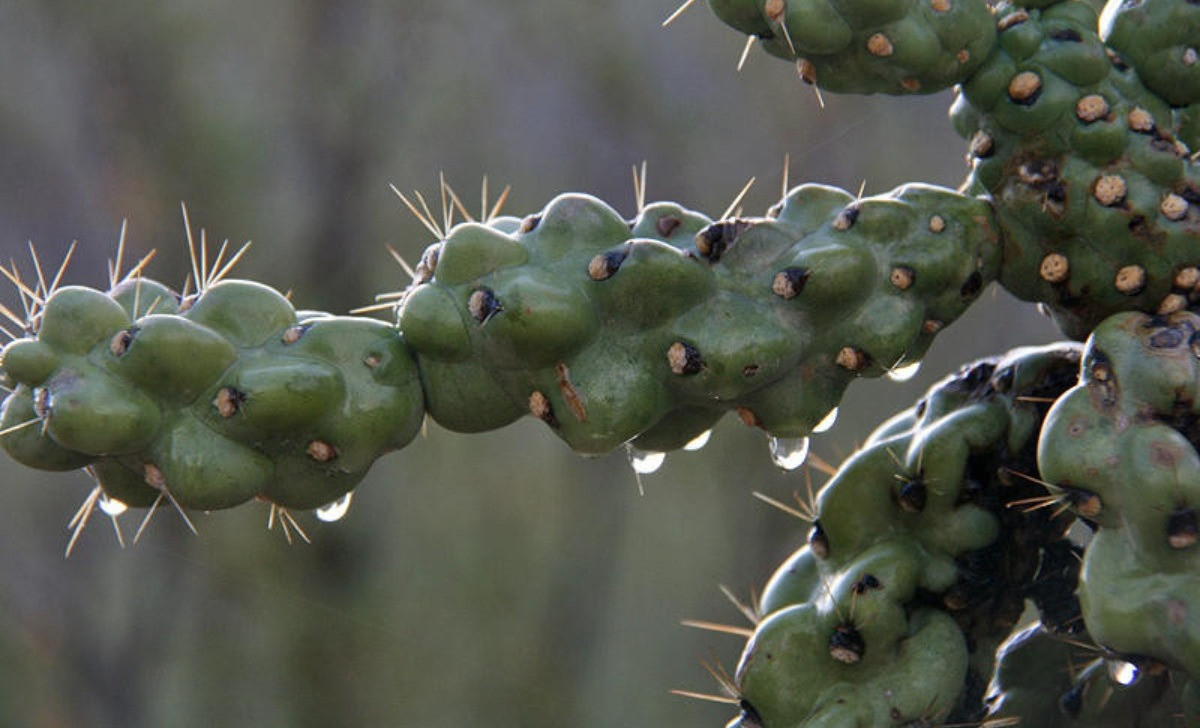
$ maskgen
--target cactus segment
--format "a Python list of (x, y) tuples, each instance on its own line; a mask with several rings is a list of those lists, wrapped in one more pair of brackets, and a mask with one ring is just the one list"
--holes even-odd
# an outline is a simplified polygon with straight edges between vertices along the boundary
[(1033, 462), (1038, 429), (1049, 402), (1074, 383), (1081, 351), (1076, 345), (1017, 350), (1000, 359), (979, 362), (935, 386), (907, 415), (891, 419), (824, 486), (816, 498), (811, 539), (778, 569), (763, 592), (759, 608), (764, 617), (746, 647), (736, 675), (739, 696), (752, 710), (730, 726), (901, 726), (979, 720), (985, 712), (983, 687), (991, 675), (992, 652), (1019, 620), (1029, 597), (1055, 631), (1074, 632), (1080, 628), (1078, 604), (1073, 597), (1078, 568), (1075, 549), (1065, 537), (1073, 517), (1064, 510), (1030, 506), (1051, 500), (1036, 480)]
[(1174, 0), (1144, 0), (1134, 3), (1117, 0), (1109, 0), (1100, 16), (1100, 36), (1118, 54), (1121, 62), (1133, 68), (1147, 87), (1172, 106), (1185, 106), (1200, 101), (1200, 7), (1193, 3)]
[[(723, 411), (737, 409), (746, 421), (782, 438), (806, 436), (838, 402), (849, 381), (919, 360), (938, 329), (956, 318), (996, 274), (998, 242), (987, 204), (940, 188), (912, 184), (876, 198), (859, 199), (830, 187), (809, 184), (795, 189), (765, 218), (712, 221), (669, 202), (649, 205), (630, 223), (597, 199), (576, 195), (560, 197), (509, 235), (475, 223), (454, 228), (425, 254), (428, 265), (399, 306), (399, 326), (416, 353), (430, 414), (448, 428), (472, 431), (504, 425), (525, 411), (545, 422), (574, 449), (590, 453), (608, 452), (627, 442), (654, 451), (679, 447), (710, 428)], [(488, 261), (478, 278), (462, 278), (463, 263), (444, 280), (442, 262), (468, 257), (459, 251), (460, 239), (474, 260)]]
[(1097, 649), (1090, 656), (1079, 639), (1065, 640), (1037, 623), (1015, 634), (1002, 645), (997, 655), (997, 669), (988, 690), (989, 711), (982, 725), (1010, 725), (1004, 720), (1019, 720), (1021, 726), (1036, 718), (1036, 726), (1048, 728), (1120, 728), (1180, 725), (1194, 725), (1197, 719), (1194, 707), (1187, 704), (1184, 694), (1192, 684), (1155, 663), (1143, 660), (1130, 662), (1117, 656), (1105, 656)]
[[(951, 112), (957, 131), (970, 141), (968, 189), (992, 195), (1005, 240), (1001, 283), (1021, 299), (1045, 302), (1064, 333), (1080, 340), (1108, 315), (1124, 310), (1166, 313), (1195, 305), (1197, 291), (1180, 289), (1175, 280), (1180, 271), (1200, 264), (1200, 173), (1187, 142), (1196, 138), (1166, 103), (1142, 85), (1137, 75), (1115, 55), (1110, 57), (1097, 34), (1097, 15), (1086, 3), (1070, 0), (1040, 8), (1003, 3), (996, 10), (1000, 32), (998, 50), (963, 86)], [(1155, 6), (1184, 8), (1187, 3), (1167, 1)], [(1150, 38), (1157, 49), (1161, 40), (1149, 32), (1137, 37)]]
[(948, 88), (967, 79), (986, 59), (995, 42), (996, 31), (986, 3), (976, 0), (719, 0), (709, 0), (710, 7), (721, 20), (740, 31), (757, 38), (771, 55), (800, 64), (801, 78), (823, 89), (842, 93), (929, 94)]
[(262, 284), (231, 280), (216, 282), (195, 296), (183, 300), (163, 285), (145, 278), (123, 282), (109, 294), (76, 286), (55, 290), (29, 329), (37, 333), (10, 343), (4, 351), (4, 374), (17, 385), (4, 403), (2, 447), (16, 460), (41, 469), (62, 470), (89, 466), (108, 496), (132, 506), (149, 507), (166, 494), (181, 507), (210, 510), (231, 507), (258, 496), (284, 508), (311, 509), (332, 501), (353, 487), (379, 455), (404, 445), (418, 432), (425, 404), (414, 360), (393, 327), (378, 321), (307, 313), (302, 322), (283, 296)]
[(1081, 368), (1081, 381), (1049, 411), (1039, 445), (1039, 463), (1045, 478), (1064, 491), (1085, 490), (1094, 496), (1089, 515), (1076, 505), (1072, 507), (1097, 529), (1086, 551), (1079, 593), (1089, 631), (1100, 644), (1119, 653), (1153, 658), (1196, 679), (1200, 674), (1200, 613), (1194, 607), (1200, 599), (1200, 587), (1195, 576), (1200, 567), (1195, 509), (1200, 503), (1200, 456), (1197, 452), (1197, 397), (1200, 379), (1200, 316), (1185, 311), (1158, 318), (1132, 312), (1116, 315), (1100, 325), (1089, 340)]

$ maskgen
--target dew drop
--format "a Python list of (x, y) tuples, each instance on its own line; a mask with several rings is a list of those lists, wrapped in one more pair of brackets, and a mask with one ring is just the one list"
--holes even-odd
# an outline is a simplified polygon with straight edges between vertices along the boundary
[(651, 474), (657, 471), (665, 462), (666, 454), (661, 452), (649, 452), (641, 451), (631, 447), (628, 452), (629, 461), (631, 466), (636, 473), (640, 475)]
[(808, 437), (794, 438), (780, 438), (772, 437), (769, 442), (770, 452), (772, 460), (778, 467), (790, 471), (798, 468), (806, 461), (809, 451), (810, 442)]
[(835, 407), (827, 413), (824, 417), (812, 430), (813, 433), (822, 433), (831, 429), (835, 424), (839, 414), (839, 409)]
[(343, 518), (348, 511), (352, 500), (353, 492), (352, 490), (338, 499), (319, 508), (315, 512), (316, 516), (320, 521), (330, 523), (335, 522)]
[(707, 445), (712, 435), (712, 430), (708, 429), (700, 434), (683, 446), (683, 450), (691, 452), (698, 451)]
[(106, 496), (100, 498), (98, 505), (103, 513), (110, 517), (115, 517), (119, 516), (128, 510), (128, 506), (123, 502)]
[(1110, 678), (1114, 681), (1123, 686), (1128, 686), (1133, 684), (1139, 678), (1139, 670), (1137, 666), (1131, 662), (1119, 660), (1108, 660), (1107, 665)]
[(886, 376), (891, 380), (897, 382), (907, 382), (918, 374), (921, 364), (919, 360), (914, 362), (897, 367), (888, 371)]

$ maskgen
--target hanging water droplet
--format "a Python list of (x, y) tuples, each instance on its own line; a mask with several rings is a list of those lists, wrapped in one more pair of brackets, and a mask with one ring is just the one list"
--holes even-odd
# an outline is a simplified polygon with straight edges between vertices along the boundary
[(108, 516), (113, 517), (119, 516), (128, 510), (128, 506), (123, 502), (106, 496), (102, 496), (99, 501), (99, 506), (102, 512)]
[(321, 521), (329, 523), (336, 522), (345, 516), (350, 506), (352, 500), (353, 490), (345, 494), (340, 498), (317, 509), (315, 513), (317, 518)]
[(827, 413), (824, 417), (812, 430), (813, 433), (822, 433), (831, 429), (835, 424), (839, 414), (839, 409), (835, 407)]
[(769, 442), (770, 452), (772, 460), (777, 466), (785, 470), (794, 470), (800, 467), (806, 461), (809, 451), (810, 442), (808, 437), (794, 438), (780, 438), (772, 437)]
[(1132, 685), (1138, 679), (1140, 671), (1136, 665), (1130, 662), (1121, 660), (1109, 660), (1107, 663), (1107, 668), (1111, 679), (1121, 685), (1126, 686)]
[(692, 452), (701, 450), (710, 441), (712, 434), (712, 430), (710, 429), (702, 433), (691, 440), (683, 446), (683, 450)]
[(886, 376), (891, 380), (897, 382), (905, 382), (910, 380), (918, 374), (921, 365), (921, 361), (915, 361), (889, 370)]
[(640, 475), (654, 473), (662, 466), (665, 461), (666, 454), (661, 452), (646, 452), (630, 447), (628, 451), (628, 457), (631, 466), (636, 473)]

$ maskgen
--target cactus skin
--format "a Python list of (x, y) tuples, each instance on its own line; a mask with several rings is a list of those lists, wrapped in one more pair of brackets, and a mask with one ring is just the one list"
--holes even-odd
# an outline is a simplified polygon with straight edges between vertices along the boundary
[(1119, 314), (1098, 327), (1087, 345), (1080, 384), (1065, 395), (1049, 412), (1039, 447), (1039, 462), (1045, 479), (1061, 487), (1084, 489), (1098, 497), (1099, 508), (1088, 517), (1097, 529), (1086, 551), (1079, 593), (1089, 631), (1100, 644), (1117, 652), (1156, 659), (1196, 680), (1200, 675), (1200, 593), (1200, 548), (1196, 544), (1195, 509), (1200, 503), (1200, 459), (1196, 447), (1197, 394), (1200, 387), (1200, 316), (1181, 311), (1166, 318), (1136, 313)]
[(802, 79), (838, 93), (877, 93), (896, 94), (933, 93), (963, 81), (983, 63), (995, 42), (995, 29), (985, 1), (972, 0), (708, 0), (715, 14), (734, 29), (758, 38), (771, 55), (800, 63)]
[(969, 189), (991, 194), (1006, 241), (1001, 283), (1021, 299), (1045, 302), (1065, 333), (1079, 340), (1107, 316), (1126, 309), (1166, 313), (1193, 305), (1198, 291), (1175, 283), (1180, 270), (1200, 263), (1196, 240), (1200, 227), (1200, 171), (1189, 158), (1189, 147), (1172, 132), (1180, 124), (1167, 104), (1140, 84), (1137, 74), (1109, 58), (1097, 32), (1096, 12), (1084, 2), (1069, 0), (1041, 8), (1002, 3), (996, 11), (1001, 31), (996, 52), (964, 85), (951, 113), (958, 133), (971, 140)]
[(1096, 657), (1085, 663), (1087, 653), (1078, 649), (1078, 638), (1067, 642), (1039, 624), (1034, 624), (1008, 639), (998, 652), (996, 672), (989, 687), (989, 712), (983, 725), (1005, 725), (1004, 719), (1020, 719), (1019, 725), (1036, 725), (1040, 728), (1154, 728), (1173, 725), (1194, 725), (1198, 719), (1194, 697), (1188, 699), (1187, 693), (1194, 693), (1196, 685), (1156, 665), (1143, 662), (1137, 668), (1136, 679), (1128, 686), (1119, 682), (1110, 674), (1110, 667), (1119, 667), (1124, 661), (1117, 658)]
[(182, 507), (214, 511), (260, 497), (284, 508), (310, 509), (334, 500), (354, 487), (377, 456), (408, 443), (421, 425), (424, 403), (414, 361), (393, 328), (379, 321), (308, 314), (302, 320), (279, 292), (248, 281), (222, 281), (183, 301), (161, 283), (139, 278), (106, 293), (82, 287), (59, 288), (30, 327), (34, 335), (10, 343), (4, 350), (3, 372), (17, 386), (6, 400), (0, 422), (5, 429), (30, 421), (42, 422), (10, 433), (0, 442), (12, 458), (36, 468), (56, 470), (91, 466), (108, 495), (131, 506), (148, 507), (167, 494)]
[(944, 189), (911, 184), (883, 196), (857, 200), (839, 189), (809, 184), (795, 189), (765, 218), (710, 221), (670, 203), (650, 205), (631, 223), (594, 197), (563, 195), (511, 234), (483, 224), (460, 225), (425, 255), (426, 264), (400, 306), (398, 324), (418, 358), (430, 414), (447, 428), (467, 431), (499, 427), (528, 412), (540, 418), (573, 448), (586, 453), (607, 452), (629, 441), (643, 450), (674, 450), (703, 432), (730, 409), (777, 437), (803, 437), (838, 403), (845, 388), (857, 376), (880, 376), (890, 367), (919, 360), (938, 330), (958, 316), (996, 274), (998, 243), (986, 204)]
[(1121, 61), (1133, 68), (1146, 86), (1172, 106), (1185, 106), (1200, 101), (1200, 7), (1193, 3), (1174, 0), (1143, 0), (1139, 2), (1109, 2), (1100, 19), (1100, 35), (1107, 45), (1119, 54)]
[[(934, 387), (914, 409), (885, 424), (838, 472), (817, 496), (815, 528), (808, 542), (778, 569), (763, 592), (760, 608), (765, 616), (745, 649), (736, 676), (745, 711), (730, 728), (841, 726), (848, 728), (911, 725), (913, 721), (976, 720), (982, 716), (983, 687), (991, 674), (993, 651), (1018, 621), (1029, 596), (1057, 630), (1078, 629), (1078, 606), (1071, 595), (1076, 580), (1075, 557), (1065, 534), (1072, 518), (1047, 509), (1023, 510), (1008, 505), (1044, 490), (1012, 473), (1031, 473), (1038, 429), (1046, 403), (1074, 383), (1079, 348), (1060, 346), (1015, 351), (1003, 359), (981, 362)], [(857, 662), (833, 659), (831, 635), (849, 628), (862, 639)]]

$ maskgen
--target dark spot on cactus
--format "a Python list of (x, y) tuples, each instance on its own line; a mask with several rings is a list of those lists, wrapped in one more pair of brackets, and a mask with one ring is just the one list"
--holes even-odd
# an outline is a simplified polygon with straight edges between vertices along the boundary
[(1073, 719), (1078, 717), (1083, 707), (1083, 697), (1086, 683), (1079, 682), (1074, 684), (1060, 696), (1059, 703), (1059, 707), (1061, 711)]
[(992, 388), (999, 393), (1007, 393), (1011, 388), (1015, 377), (1015, 373), (1012, 367), (1005, 367), (994, 374), (990, 383)]
[(1178, 194), (1191, 204), (1200, 204), (1200, 187), (1192, 184), (1186, 184), (1180, 186), (1177, 190)]
[(830, 551), (830, 545), (827, 534), (818, 520), (814, 520), (807, 541), (811, 551), (817, 558), (822, 559), (828, 558)]
[(678, 217), (670, 215), (665, 215), (656, 221), (656, 229), (661, 236), (670, 237), (683, 222)]
[(1150, 336), (1148, 342), (1149, 348), (1160, 349), (1174, 349), (1179, 347), (1183, 344), (1184, 336), (1180, 330), (1173, 328), (1166, 328)]
[(383, 355), (373, 352), (367, 355), (363, 360), (363, 365), (370, 369), (375, 369), (383, 362)]
[(1119, 71), (1124, 72), (1129, 70), (1129, 67), (1122, 57), (1116, 52), (1106, 48), (1105, 51), (1111, 64)]
[(851, 589), (854, 594), (861, 595), (870, 590), (878, 590), (883, 588), (882, 583), (874, 575), (867, 573), (852, 585)]
[(727, 249), (736, 243), (738, 237), (753, 224), (749, 221), (741, 219), (733, 219), (716, 222), (707, 226), (696, 235), (695, 244), (698, 252), (711, 263), (718, 262)]
[(232, 387), (223, 387), (218, 393), (212, 403), (222, 418), (228, 418), (232, 417), (241, 411), (242, 407), (246, 401), (246, 394)]
[(540, 223), (541, 218), (540, 215), (530, 215), (522, 220), (522, 222), (519, 228), (519, 232), (523, 234), (534, 231)]
[(742, 373), (743, 377), (749, 378), (757, 375), (760, 370), (760, 366), (756, 364), (750, 364), (743, 367)]
[(1179, 506), (1169, 515), (1167, 526), (1168, 542), (1171, 547), (1177, 549), (1187, 548), (1195, 544), (1200, 537), (1200, 527), (1195, 510), (1187, 506)]
[(969, 276), (960, 288), (960, 294), (963, 299), (969, 299), (973, 298), (979, 294), (983, 286), (983, 280), (980, 271), (975, 271)]
[(740, 420), (747, 426), (754, 427), (762, 427), (761, 421), (755, 413), (750, 409), (746, 407), (737, 407), (735, 411)]
[(922, 399), (915, 405), (915, 413), (918, 418), (923, 417), (926, 410), (928, 404), (926, 399)]
[(1082, 42), (1082, 37), (1078, 31), (1069, 28), (1051, 30), (1046, 36), (1051, 40), (1063, 42)]
[(484, 324), (503, 309), (493, 290), (487, 287), (482, 287), (474, 290), (468, 300), (468, 309), (472, 317), (480, 324)]
[(133, 341), (139, 328), (135, 326), (128, 329), (117, 332), (110, 341), (109, 348), (111, 354), (116, 357), (120, 357), (124, 355)]
[(926, 507), (928, 491), (923, 478), (923, 473), (918, 472), (915, 476), (903, 479), (896, 495), (896, 502), (903, 511), (910, 513), (919, 513)]
[(677, 375), (693, 375), (702, 371), (706, 365), (698, 349), (685, 342), (675, 342), (668, 350), (667, 357), (672, 372)]
[(843, 624), (836, 627), (829, 641), (829, 652), (831, 657), (840, 662), (850, 665), (859, 663), (865, 654), (866, 645), (862, 634), (851, 624)]
[(626, 249), (605, 252), (597, 255), (589, 262), (588, 269), (589, 277), (596, 281), (606, 280), (614, 275), (629, 255)]
[[(741, 711), (739, 725), (745, 728), (762, 728), (762, 719), (754, 707), (744, 698), (740, 698), (738, 704)], [(768, 654), (767, 659), (772, 659), (771, 655)]]
[(811, 274), (809, 269), (801, 267), (789, 267), (777, 273), (772, 282), (772, 290), (774, 294), (786, 300), (798, 296), (803, 290)]

